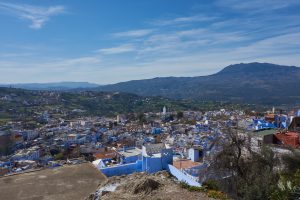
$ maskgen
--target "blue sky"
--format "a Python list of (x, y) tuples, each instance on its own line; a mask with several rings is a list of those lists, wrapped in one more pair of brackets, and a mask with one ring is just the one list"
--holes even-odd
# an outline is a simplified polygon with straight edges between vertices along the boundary
[(245, 62), (268, 62), (280, 64), (300, 66), (300, 0), (294, 0), (158, 0), (91, 0), (87, 1), (77, 0), (38, 0), (8, 1), (0, 0), (0, 83), (56, 82), (61, 81), (85, 81), (103, 84), (132, 80), (165, 76), (195, 76), (213, 74), (229, 64)]

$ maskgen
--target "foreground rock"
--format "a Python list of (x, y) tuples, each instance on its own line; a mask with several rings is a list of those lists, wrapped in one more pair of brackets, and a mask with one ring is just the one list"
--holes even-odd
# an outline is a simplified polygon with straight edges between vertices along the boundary
[(101, 199), (102, 200), (116, 199), (125, 200), (138, 200), (142, 199), (159, 200), (180, 200), (184, 199), (207, 200), (211, 200), (206, 195), (200, 192), (191, 192), (181, 187), (177, 181), (174, 178), (170, 176), (168, 172), (160, 172), (155, 174), (137, 173), (126, 176), (118, 176), (109, 178), (107, 182), (103, 184), (101, 184), (96, 193), (90, 195), (89, 200)]

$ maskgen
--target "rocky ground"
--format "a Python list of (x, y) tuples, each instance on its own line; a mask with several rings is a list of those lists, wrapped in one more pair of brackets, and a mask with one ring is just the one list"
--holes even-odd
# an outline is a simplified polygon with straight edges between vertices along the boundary
[(86, 200), (109, 200), (113, 199), (124, 200), (139, 200), (143, 199), (156, 200), (190, 200), (211, 200), (204, 193), (198, 192), (191, 192), (186, 189), (182, 188), (176, 179), (170, 176), (169, 172), (159, 172), (151, 175), (144, 173), (135, 173), (130, 175), (124, 176), (117, 176), (109, 178), (106, 182), (100, 185), (96, 193), (90, 195)]

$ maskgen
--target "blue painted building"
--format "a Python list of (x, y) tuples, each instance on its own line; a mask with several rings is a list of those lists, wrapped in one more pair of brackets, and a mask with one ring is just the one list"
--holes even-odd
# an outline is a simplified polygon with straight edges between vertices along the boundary
[(153, 129), (152, 127), (151, 134), (156, 135), (163, 133), (162, 132), (162, 128), (160, 128), (154, 127)]
[(264, 119), (253, 119), (253, 123), (248, 126), (248, 130), (254, 130), (259, 131), (257, 130), (271, 129), (275, 129), (276, 127), (273, 123), (265, 121)]
[(160, 144), (148, 144), (144, 145), (142, 149), (143, 161), (143, 171), (150, 173), (154, 173), (158, 171), (164, 170), (168, 170), (168, 165), (173, 163), (173, 150), (170, 148), (166, 148), (166, 146), (162, 143), (158, 143)]
[(134, 147), (126, 147), (125, 149), (125, 147), (123, 148), (119, 150), (118, 149), (119, 156), (120, 154), (120, 159), (122, 164), (134, 163), (138, 160), (141, 160), (142, 158), (142, 150)]
[[(128, 152), (124, 151), (120, 151), (119, 153), (124, 156), (120, 163), (114, 166), (106, 167), (105, 163), (101, 159), (93, 162), (94, 165), (103, 173), (108, 177), (134, 173), (135, 172), (141, 172), (154, 173), (163, 170), (169, 170), (168, 165), (173, 163), (173, 151), (171, 148), (167, 148), (164, 144), (160, 143), (158, 144), (148, 144), (144, 146), (141, 151), (141, 154), (137, 154), (137, 150), (135, 149), (131, 152), (132, 149), (127, 149)], [(130, 154), (126, 156), (126, 153)]]
[(202, 152), (200, 148), (190, 148), (188, 151), (188, 158), (192, 160), (191, 161), (195, 162), (199, 162), (201, 155), (202, 157)]

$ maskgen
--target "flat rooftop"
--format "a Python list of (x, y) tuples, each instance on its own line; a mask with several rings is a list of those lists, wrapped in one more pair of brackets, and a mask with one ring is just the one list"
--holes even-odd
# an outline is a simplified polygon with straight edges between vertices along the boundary
[(130, 149), (123, 151), (119, 151), (120, 154), (126, 157), (129, 157), (138, 155), (142, 154), (142, 150), (137, 148), (133, 148), (135, 149)]
[(267, 135), (271, 135), (276, 133), (276, 130), (274, 129), (264, 129), (266, 130), (255, 131), (250, 133), (254, 136), (261, 137), (263, 137)]
[(181, 159), (177, 160), (173, 160), (173, 166), (177, 168), (178, 169), (186, 169), (197, 166), (201, 164), (200, 162), (194, 162), (190, 160), (186, 160)]
[(82, 163), (84, 164), (73, 165), (60, 167), (52, 169), (48, 169), (37, 171), (13, 175), (2, 177), (0, 179), (0, 199), (6, 200), (16, 200), (20, 199), (25, 200), (64, 200), (85, 199), (90, 194), (95, 192), (99, 184), (106, 180), (106, 176), (99, 171), (90, 163)]

